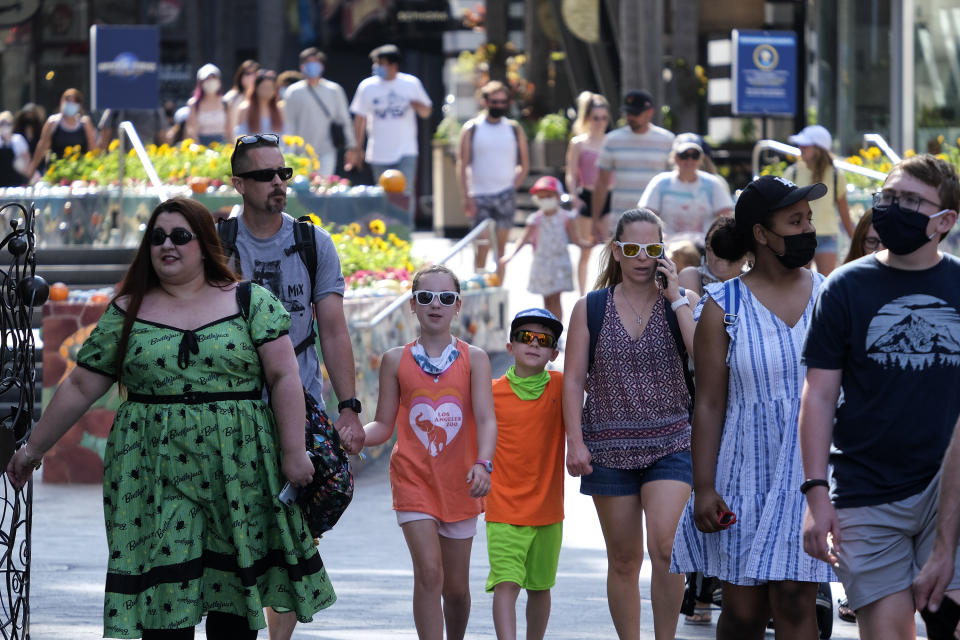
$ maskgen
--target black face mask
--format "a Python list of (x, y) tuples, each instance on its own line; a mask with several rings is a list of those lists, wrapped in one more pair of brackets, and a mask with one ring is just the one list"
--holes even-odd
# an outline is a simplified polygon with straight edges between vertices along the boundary
[(487, 110), (488, 114), (491, 118), (498, 119), (506, 115), (507, 111), (505, 107), (489, 107)]
[(930, 217), (920, 212), (903, 210), (897, 202), (886, 207), (875, 206), (872, 223), (878, 234), (883, 245), (892, 253), (898, 255), (905, 255), (917, 250), (929, 241), (934, 236), (926, 234), (929, 221), (946, 212), (944, 210)]
[(784, 242), (784, 254), (774, 254), (784, 267), (791, 269), (799, 268), (809, 264), (815, 255), (817, 244), (816, 233), (814, 231), (790, 235), (781, 236), (767, 229), (768, 232), (781, 238)]

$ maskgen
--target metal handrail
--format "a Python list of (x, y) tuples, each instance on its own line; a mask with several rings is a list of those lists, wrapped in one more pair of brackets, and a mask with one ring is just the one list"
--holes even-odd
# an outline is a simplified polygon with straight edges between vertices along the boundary
[[(485, 231), (490, 230), (493, 257), (496, 264), (499, 258), (496, 240), (496, 229), (493, 224), (493, 220), (488, 218), (480, 223), (453, 246), (447, 254), (435, 264), (444, 264), (455, 256)], [(357, 328), (369, 329), (384, 321), (394, 311), (412, 297), (412, 290), (408, 290), (395, 299), (368, 321), (356, 323)]]
[(130, 141), (150, 181), (155, 188), (157, 196), (161, 202), (167, 201), (167, 189), (160, 179), (132, 122), (128, 121), (122, 121), (119, 126), (118, 136), (120, 197), (122, 200), (125, 168), (126, 149), (124, 133)]
[(871, 143), (875, 145), (894, 163), (900, 162), (901, 156), (895, 152), (883, 137), (883, 136), (877, 133), (867, 133), (862, 137), (866, 143)]
[[(761, 140), (756, 143), (753, 149), (752, 156), (752, 169), (755, 180), (759, 175), (759, 167), (760, 155), (762, 151), (767, 149), (786, 154), (797, 156), (801, 156), (801, 150), (791, 145), (785, 144), (775, 140)], [(841, 160), (835, 159), (833, 164), (837, 168), (852, 173), (864, 176), (881, 181), (886, 180), (887, 174), (857, 165)]]

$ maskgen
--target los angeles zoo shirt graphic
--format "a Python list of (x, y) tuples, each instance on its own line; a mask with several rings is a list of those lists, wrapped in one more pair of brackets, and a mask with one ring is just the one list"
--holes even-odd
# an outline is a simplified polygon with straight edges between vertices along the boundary
[(414, 433), (427, 450), (430, 455), (436, 457), (450, 442), (455, 439), (461, 428), (463, 421), (463, 412), (461, 400), (453, 395), (445, 395), (434, 400), (426, 396), (418, 395), (412, 399), (409, 415), (409, 423)]

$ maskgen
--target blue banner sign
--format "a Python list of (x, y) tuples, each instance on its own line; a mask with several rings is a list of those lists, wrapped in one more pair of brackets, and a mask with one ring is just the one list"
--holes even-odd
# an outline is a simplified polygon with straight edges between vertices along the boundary
[(734, 86), (732, 109), (733, 115), (778, 116), (795, 116), (797, 111), (797, 33), (786, 31), (758, 31), (732, 30), (733, 57), (731, 73)]
[(95, 25), (90, 28), (91, 76), (91, 105), (93, 110), (112, 109), (157, 109), (159, 101), (158, 69), (159, 65), (159, 31), (157, 26), (117, 26)]

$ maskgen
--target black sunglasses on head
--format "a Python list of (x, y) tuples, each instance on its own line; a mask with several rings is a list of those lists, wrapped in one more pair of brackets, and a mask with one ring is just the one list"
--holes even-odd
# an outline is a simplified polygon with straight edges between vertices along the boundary
[(293, 174), (293, 169), (289, 167), (281, 167), (279, 168), (274, 168), (254, 170), (236, 174), (236, 177), (252, 179), (259, 182), (271, 182), (276, 174), (281, 180), (286, 181), (290, 180)]
[(236, 139), (235, 149), (243, 144), (256, 144), (262, 142), (275, 145), (279, 145), (280, 139), (279, 135), (275, 133), (263, 133), (259, 134), (241, 135)]
[(177, 227), (171, 230), (169, 234), (163, 229), (156, 227), (150, 232), (149, 241), (152, 246), (159, 246), (163, 245), (168, 237), (169, 237), (174, 245), (180, 246), (185, 245), (191, 241), (194, 237), (193, 233), (187, 229), (181, 227)]

